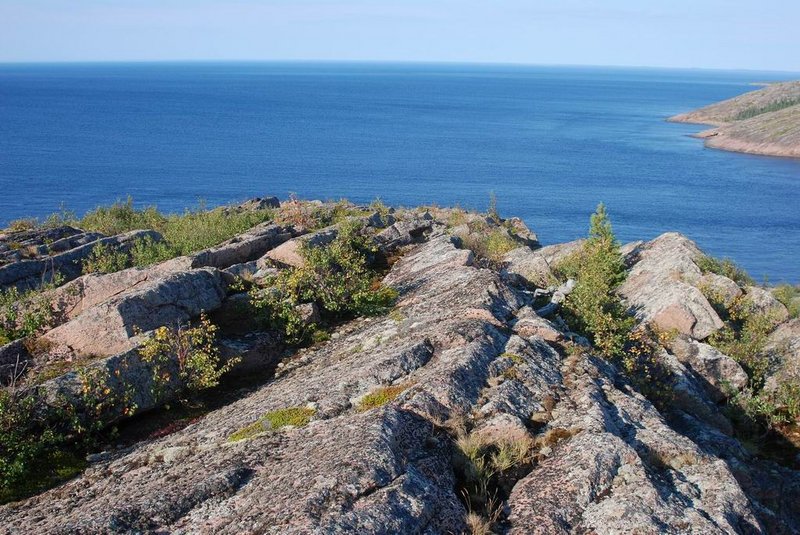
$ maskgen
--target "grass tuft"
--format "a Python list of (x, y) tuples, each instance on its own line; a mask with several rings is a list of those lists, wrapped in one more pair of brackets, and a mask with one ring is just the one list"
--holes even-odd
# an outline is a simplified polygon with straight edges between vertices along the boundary
[(369, 393), (362, 398), (359, 403), (357, 409), (360, 412), (364, 412), (371, 409), (380, 407), (394, 400), (402, 393), (406, 390), (407, 386), (403, 385), (397, 385), (382, 387)]

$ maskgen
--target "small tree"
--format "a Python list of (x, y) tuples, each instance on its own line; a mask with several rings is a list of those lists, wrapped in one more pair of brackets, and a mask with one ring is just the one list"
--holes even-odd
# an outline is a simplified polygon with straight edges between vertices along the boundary
[(582, 250), (577, 257), (573, 274), (577, 280), (575, 288), (565, 301), (564, 308), (568, 321), (574, 329), (587, 335), (604, 356), (611, 358), (623, 356), (628, 336), (634, 324), (634, 319), (627, 315), (625, 308), (615, 290), (625, 280), (626, 272), (622, 256), (604, 205), (600, 203), (590, 219), (589, 237)]

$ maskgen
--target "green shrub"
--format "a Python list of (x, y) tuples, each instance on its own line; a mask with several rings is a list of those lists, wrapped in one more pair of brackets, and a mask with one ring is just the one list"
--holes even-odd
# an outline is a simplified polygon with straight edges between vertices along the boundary
[(193, 392), (217, 386), (221, 377), (239, 361), (234, 359), (223, 363), (218, 348), (215, 344), (215, 339), (218, 328), (209, 321), (205, 315), (201, 315), (200, 323), (195, 327), (180, 327), (176, 328), (160, 327), (140, 347), (138, 351), (143, 361), (153, 364), (153, 394), (157, 399), (161, 397), (164, 388), (175, 379), (172, 374), (172, 370), (177, 369), (178, 378), (185, 389)]
[(106, 274), (119, 271), (125, 269), (130, 266), (130, 259), (127, 253), (109, 244), (99, 244), (94, 247), (88, 257), (83, 260), (82, 267), (83, 274), (96, 273)]
[(712, 345), (741, 364), (750, 377), (750, 387), (757, 391), (762, 388), (769, 366), (769, 360), (763, 353), (768, 337), (775, 325), (775, 321), (771, 314), (759, 312), (754, 306), (751, 300), (745, 296), (741, 296), (734, 299), (722, 312), (721, 316), (725, 323), (724, 327), (711, 335), (707, 342)]
[(170, 215), (162, 226), (156, 226), (155, 230), (159, 231), (173, 250), (175, 256), (187, 255), (216, 245), (246, 231), (259, 224), (271, 220), (273, 216), (273, 210), (244, 211), (240, 212), (218, 209), (209, 211), (201, 208), (195, 211), (187, 211), (179, 215)]
[(52, 321), (53, 313), (49, 300), (45, 296), (44, 292), (61, 282), (57, 279), (55, 282), (46, 284), (41, 289), (21, 292), (14, 287), (4, 290), (0, 290), (0, 346), (14, 340), (38, 334)]
[(19, 219), (11, 221), (9, 225), (8, 230), (14, 232), (19, 232), (31, 230), (37, 227), (37, 223), (36, 219), (32, 218), (27, 218), (23, 219)]
[(4, 390), (0, 390), (0, 487), (10, 487), (26, 476), (29, 465), (55, 443), (55, 433), (49, 429), (37, 437), (31, 433), (31, 424), (36, 418), (35, 405), (36, 401), (32, 395), (24, 394), (17, 397)]
[(131, 264), (137, 267), (145, 267), (171, 259), (177, 255), (174, 249), (165, 241), (157, 241), (148, 235), (144, 237), (136, 239), (133, 243), (130, 250)]
[(779, 426), (796, 423), (800, 417), (800, 384), (793, 382), (787, 382), (779, 385), (775, 391), (758, 391), (749, 387), (731, 397), (729, 401), (729, 406), (736, 407), (743, 412), (745, 416), (769, 429), (774, 429)]
[(325, 314), (334, 317), (345, 317), (353, 315), (375, 315), (387, 311), (397, 298), (397, 292), (376, 282), (375, 274), (368, 266), (368, 258), (376, 253), (376, 248), (369, 238), (361, 233), (361, 226), (352, 222), (345, 222), (340, 225), (337, 237), (327, 246), (315, 247), (301, 246), (300, 253), (304, 260), (303, 267), (286, 269), (267, 281), (267, 287), (254, 289), (251, 293), (251, 304), (261, 312), (272, 327), (282, 330), (290, 343), (302, 343), (313, 333), (314, 326), (305, 324), (297, 308), (302, 303), (317, 303)]
[(130, 196), (125, 202), (119, 201), (110, 206), (105, 207), (101, 206), (86, 214), (77, 224), (83, 229), (96, 231), (109, 235), (118, 234), (141, 229), (154, 229), (163, 235), (165, 242), (156, 242), (149, 238), (138, 240), (131, 252), (133, 265), (144, 266), (177, 256), (190, 254), (216, 245), (246, 231), (259, 224), (272, 219), (275, 211), (269, 209), (249, 211), (240, 211), (225, 209), (206, 210), (202, 205), (194, 210), (187, 210), (180, 214), (163, 215), (153, 206), (136, 209)]
[(740, 267), (732, 260), (728, 258), (719, 259), (711, 256), (706, 255), (701, 257), (695, 261), (696, 265), (705, 273), (709, 272), (729, 278), (741, 286), (753, 285), (754, 281), (746, 271)]
[(790, 316), (794, 318), (800, 317), (800, 287), (794, 286), (787, 284), (776, 286), (772, 291), (773, 296), (785, 306), (789, 312)]
[(623, 356), (628, 336), (635, 323), (634, 319), (628, 315), (622, 302), (616, 293), (616, 288), (625, 280), (626, 272), (619, 246), (602, 202), (591, 217), (589, 237), (581, 250), (571, 261), (571, 265), (560, 267), (576, 279), (576, 285), (564, 302), (564, 315), (571, 328), (586, 335), (600, 352), (609, 359)]
[(129, 196), (125, 202), (119, 201), (109, 206), (100, 206), (89, 212), (80, 220), (79, 224), (81, 228), (98, 232), (108, 235), (113, 235), (141, 229), (161, 229), (167, 220), (153, 205), (138, 211), (133, 205), (133, 199)]
[(731, 392), (729, 406), (740, 410), (741, 414), (732, 413), (734, 422), (739, 422), (743, 414), (746, 423), (755, 422), (768, 429), (795, 421), (800, 415), (800, 385), (790, 381), (780, 383), (775, 391), (765, 391), (764, 387), (771, 367), (770, 357), (765, 351), (770, 333), (775, 329), (776, 321), (772, 314), (760, 312), (747, 296), (739, 296), (725, 305), (717, 303), (720, 316), (725, 322), (724, 327), (710, 336), (707, 342), (740, 363), (748, 376), (748, 384), (742, 392)]
[(520, 247), (520, 244), (511, 237), (506, 229), (502, 227), (489, 228), (487, 225), (478, 223), (471, 225), (471, 233), (461, 237), (463, 247), (472, 251), (478, 258), (488, 261), (490, 265), (495, 266), (501, 262), (505, 254), (514, 249)]

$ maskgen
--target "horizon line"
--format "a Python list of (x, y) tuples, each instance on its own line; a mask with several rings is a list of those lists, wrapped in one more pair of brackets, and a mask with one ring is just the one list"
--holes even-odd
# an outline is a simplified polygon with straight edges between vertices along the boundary
[(286, 64), (299, 63), (316, 64), (411, 65), (435, 65), (464, 66), (553, 67), (639, 69), (651, 69), (689, 71), (715, 71), (795, 74), (800, 75), (800, 70), (717, 67), (697, 67), (675, 66), (610, 64), (554, 63), (534, 63), (510, 61), (475, 61), (461, 60), (457, 61), (441, 60), (394, 60), (372, 59), (235, 59), (231, 58), (219, 59), (194, 59), (125, 59), (49, 60), (0, 60), (0, 66), (29, 65), (86, 65), (141, 64), (183, 64), (188, 63), (223, 64), (227, 63), (236, 64), (248, 63), (255, 64), (281, 63)]

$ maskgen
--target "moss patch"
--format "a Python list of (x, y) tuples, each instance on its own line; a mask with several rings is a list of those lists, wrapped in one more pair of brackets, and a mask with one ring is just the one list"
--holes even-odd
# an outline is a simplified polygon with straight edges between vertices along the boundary
[(289, 407), (268, 412), (263, 415), (259, 420), (240, 429), (235, 432), (228, 437), (228, 442), (236, 442), (252, 438), (270, 429), (276, 430), (287, 426), (302, 427), (308, 424), (316, 413), (315, 409), (304, 407)]
[(395, 386), (390, 386), (382, 387), (368, 394), (362, 398), (358, 404), (357, 409), (360, 413), (374, 408), (380, 407), (394, 400), (403, 392), (407, 389), (407, 385), (397, 385)]

